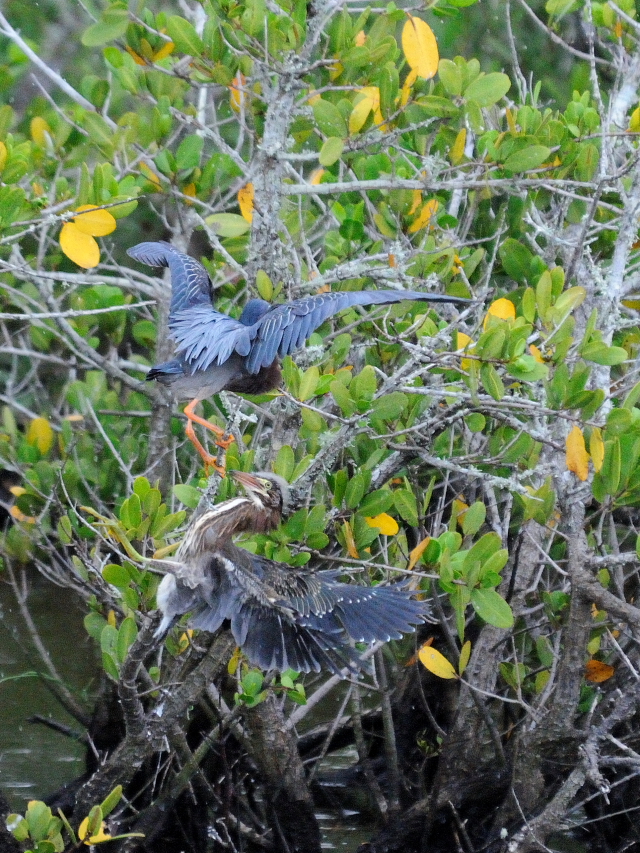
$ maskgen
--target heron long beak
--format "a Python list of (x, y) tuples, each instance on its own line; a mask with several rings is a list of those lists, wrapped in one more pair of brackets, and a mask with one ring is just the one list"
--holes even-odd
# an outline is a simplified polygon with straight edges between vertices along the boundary
[(227, 472), (248, 491), (257, 492), (263, 495), (265, 494), (264, 480), (249, 473), (248, 473), (235, 470)]

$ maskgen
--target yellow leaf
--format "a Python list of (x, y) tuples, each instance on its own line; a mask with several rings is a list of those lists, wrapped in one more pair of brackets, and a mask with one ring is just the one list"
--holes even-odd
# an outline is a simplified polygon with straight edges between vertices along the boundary
[(532, 343), (529, 347), (529, 351), (536, 361), (540, 363), (545, 363), (541, 353), (540, 349)]
[(319, 167), (312, 172), (309, 177), (309, 183), (312, 185), (320, 185), (322, 177), (325, 172), (325, 168)]
[(79, 266), (87, 269), (94, 267), (99, 263), (100, 257), (100, 249), (94, 237), (81, 231), (73, 222), (67, 222), (62, 227), (59, 240), (62, 251), (67, 257)]
[(114, 610), (110, 609), (108, 613), (107, 620), (108, 624), (112, 626), (113, 627), (117, 627), (116, 617), (115, 614)]
[(6, 162), (8, 154), (6, 146), (4, 142), (0, 141), (0, 173), (4, 169)]
[(28, 516), (21, 511), (17, 506), (13, 505), (9, 508), (9, 513), (12, 518), (19, 522), (29, 524), (33, 524), (36, 522), (36, 518), (32, 516)]
[(358, 133), (364, 125), (371, 111), (378, 111), (380, 103), (380, 95), (378, 87), (363, 87), (358, 92), (356, 97), (355, 104), (349, 119), (349, 133)]
[(596, 683), (600, 683), (606, 681), (614, 675), (615, 671), (613, 667), (595, 659), (587, 661), (585, 668), (585, 676), (586, 680)]
[(157, 51), (153, 55), (153, 61), (159, 61), (165, 58), (171, 54), (175, 50), (175, 45), (172, 41), (168, 41)]
[(512, 134), (517, 134), (517, 127), (512, 111), (507, 107), (505, 114), (508, 126)]
[(412, 87), (416, 80), (418, 75), (416, 70), (411, 70), (406, 79), (401, 89), (400, 106), (406, 106), (410, 96)]
[(178, 645), (177, 654), (181, 654), (185, 652), (189, 647), (193, 630), (190, 629), (182, 633), (178, 641)]
[(147, 61), (140, 55), (127, 45), (125, 48), (134, 61), (137, 65), (146, 66), (148, 65)]
[(318, 93), (311, 89), (309, 96), (307, 98), (307, 103), (312, 106), (319, 101), (322, 100), (322, 96)]
[(402, 46), (405, 57), (411, 69), (416, 71), (417, 75), (425, 79), (431, 79), (436, 73), (438, 68), (439, 56), (437, 44), (433, 31), (423, 20), (409, 14), (409, 20), (405, 23), (402, 33)]
[(485, 330), (490, 316), (493, 316), (505, 320), (515, 319), (516, 313), (514, 304), (509, 300), (505, 298), (500, 298), (492, 303), (489, 307), (483, 325)]
[(26, 494), (27, 490), (21, 486), (16, 485), (9, 488), (9, 492), (16, 497)]
[(632, 132), (640, 132), (640, 106), (633, 111), (630, 118), (628, 130)]
[(106, 823), (103, 820), (97, 833), (87, 838), (89, 823), (89, 817), (86, 817), (81, 823), (78, 829), (78, 838), (83, 841), (85, 845), (91, 845), (111, 840), (111, 836), (105, 832)]
[(603, 464), (605, 451), (604, 444), (602, 437), (602, 433), (600, 428), (594, 427), (591, 432), (589, 447), (594, 469), (598, 473), (601, 469)]
[(431, 541), (431, 537), (428, 536), (415, 546), (409, 554), (409, 562), (407, 567), (408, 571), (413, 569), (421, 557)]
[(116, 221), (113, 215), (107, 210), (98, 208), (92, 205), (84, 205), (77, 208), (76, 213), (81, 214), (74, 217), (73, 221), (79, 230), (84, 233), (94, 237), (105, 236), (113, 232), (116, 227)]
[(334, 58), (333, 64), (329, 66), (329, 72), (330, 80), (333, 81), (339, 77), (344, 71), (344, 67), (342, 63), (336, 58)]
[(41, 147), (45, 147), (47, 144), (47, 134), (50, 138), (50, 128), (46, 120), (39, 116), (35, 116), (30, 123), (30, 131), (31, 137), (34, 143)]
[(465, 514), (469, 507), (463, 500), (457, 498), (452, 501), (452, 516), (456, 521), (457, 525), (461, 527), (463, 523)]
[(465, 153), (466, 137), (466, 128), (462, 128), (457, 135), (453, 145), (450, 150), (449, 155), (450, 162), (454, 165), (457, 165), (462, 159)]
[(469, 662), (471, 651), (471, 643), (468, 639), (462, 647), (458, 664), (458, 672), (462, 676)]
[(246, 81), (245, 75), (239, 70), (232, 83), (229, 87), (230, 91), (230, 104), (232, 109), (237, 113), (244, 107), (246, 95), (244, 88)]
[(431, 219), (437, 211), (440, 203), (435, 199), (431, 199), (424, 204), (421, 209), (419, 214), (409, 227), (408, 230), (409, 233), (415, 233), (427, 227)]
[(141, 162), (139, 167), (142, 174), (160, 191), (162, 190), (162, 187), (160, 179), (156, 173), (145, 163)]
[(394, 268), (397, 266), (397, 262), (395, 254), (389, 252), (388, 257), (388, 264), (390, 268)]
[(163, 559), (176, 551), (180, 544), (179, 542), (175, 542), (171, 544), (158, 549), (153, 553), (152, 558), (155, 560), (159, 560)]
[(40, 453), (44, 455), (51, 449), (54, 439), (54, 432), (48, 420), (43, 417), (37, 417), (31, 421), (26, 436), (27, 443), (32, 446), (36, 446)]
[(412, 204), (409, 210), (407, 215), (413, 215), (417, 210), (420, 206), (422, 202), (422, 190), (413, 190), (412, 195)]
[(252, 223), (253, 213), (254, 185), (250, 182), (240, 189), (237, 194), (238, 202), (242, 216), (247, 222)]
[[(458, 331), (456, 333), (456, 350), (465, 349), (473, 343), (472, 339), (465, 333)], [(461, 358), (461, 367), (463, 370), (467, 370), (471, 367), (472, 360), (467, 358)]]
[(348, 555), (355, 559), (359, 559), (359, 555), (356, 546), (351, 526), (348, 521), (344, 521), (343, 528)]
[(623, 31), (622, 24), (620, 20), (618, 20), (614, 26), (613, 31), (616, 37), (616, 38), (621, 39), (622, 37)]
[(355, 46), (364, 46), (366, 39), (366, 33), (362, 30), (356, 34), (354, 41)]
[(237, 646), (230, 659), (227, 667), (229, 675), (233, 676), (236, 672), (240, 662), (242, 655), (241, 649)]
[[(197, 191), (195, 183), (191, 182), (191, 183), (184, 187), (183, 191), (184, 195), (185, 195), (191, 198), (195, 198)], [(192, 204), (189, 201), (188, 204)]]
[(438, 677), (446, 679), (452, 679), (458, 677), (454, 668), (448, 660), (438, 651), (429, 645), (425, 644), (419, 650), (418, 655), (421, 662), (428, 670)]
[(382, 513), (374, 517), (365, 517), (365, 520), (370, 527), (377, 527), (382, 535), (393, 536), (397, 534), (399, 530), (398, 522), (392, 517), (386, 513)]
[(584, 438), (582, 431), (577, 425), (574, 425), (571, 430), (566, 440), (566, 465), (567, 469), (575, 473), (578, 478), (582, 481), (586, 480), (588, 475), (588, 465), (589, 455), (586, 450)]

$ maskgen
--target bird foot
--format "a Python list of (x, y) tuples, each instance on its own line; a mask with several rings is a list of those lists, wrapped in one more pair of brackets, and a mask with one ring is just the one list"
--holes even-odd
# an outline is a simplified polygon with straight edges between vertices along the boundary
[(223, 478), (226, 476), (226, 466), (218, 464), (216, 457), (206, 454), (206, 459), (204, 456), (203, 458), (206, 476), (210, 476), (214, 471)]
[(234, 436), (228, 435), (225, 438), (224, 435), (217, 440), (216, 440), (215, 444), (222, 449), (226, 450), (235, 440)]

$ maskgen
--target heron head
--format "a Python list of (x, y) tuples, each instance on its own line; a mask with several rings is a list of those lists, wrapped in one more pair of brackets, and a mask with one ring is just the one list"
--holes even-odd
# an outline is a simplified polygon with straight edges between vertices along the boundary
[(275, 511), (279, 514), (286, 514), (288, 508), (290, 491), (288, 483), (281, 477), (270, 472), (257, 472), (252, 474), (239, 471), (228, 471), (234, 480), (242, 485), (249, 498), (253, 501), (257, 508)]

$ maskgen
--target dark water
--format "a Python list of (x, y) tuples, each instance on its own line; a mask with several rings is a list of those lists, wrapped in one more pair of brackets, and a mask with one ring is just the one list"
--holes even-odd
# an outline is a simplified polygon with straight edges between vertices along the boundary
[[(37, 714), (82, 734), (81, 728), (61, 706), (42, 680), (29, 673), (46, 671), (30, 643), (28, 632), (14, 594), (4, 574), (0, 572), (0, 785), (13, 810), (23, 812), (29, 800), (43, 799), (80, 775), (84, 769), (84, 748), (81, 743), (41, 724), (29, 723), (29, 718)], [(101, 666), (94, 642), (88, 638), (83, 625), (85, 610), (70, 591), (53, 586), (31, 569), (27, 571), (28, 607), (41, 639), (63, 681), (85, 707), (91, 706), (92, 683), (97, 682)], [(350, 852), (372, 836), (372, 826), (362, 825), (358, 811), (346, 807), (322, 808), (317, 814), (323, 837), (323, 849)], [(347, 749), (326, 757), (322, 769), (329, 771), (349, 766), (358, 760), (354, 749)], [(310, 726), (317, 724), (339, 707), (340, 695), (334, 695), (305, 722)]]
[[(42, 799), (79, 775), (83, 770), (84, 747), (76, 741), (43, 725), (27, 722), (35, 714), (72, 728), (73, 732), (81, 732), (81, 727), (65, 711), (40, 679), (28, 674), (35, 672), (44, 673), (45, 669), (31, 645), (23, 617), (4, 573), (0, 573), (0, 784), (12, 808), (21, 811), (30, 799)], [(57, 587), (44, 580), (35, 569), (28, 569), (26, 575), (29, 592), (27, 606), (45, 647), (51, 655), (55, 666), (65, 683), (81, 701), (90, 693), (91, 684), (98, 674), (94, 645), (83, 628), (83, 612), (71, 592)]]

